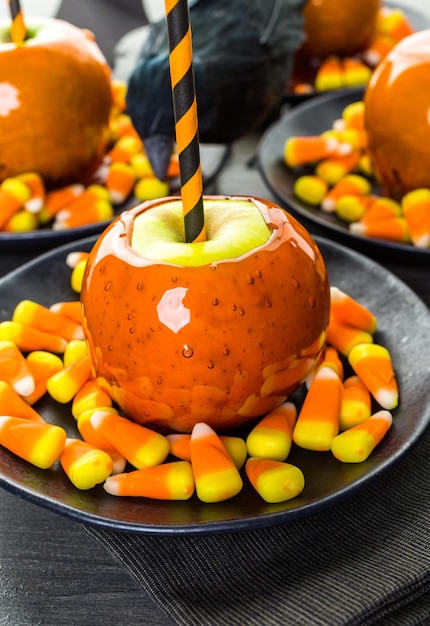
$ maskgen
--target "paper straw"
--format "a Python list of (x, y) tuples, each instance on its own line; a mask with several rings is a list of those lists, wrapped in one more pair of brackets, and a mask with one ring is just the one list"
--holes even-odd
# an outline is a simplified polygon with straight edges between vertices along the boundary
[(178, 151), (185, 233), (187, 243), (202, 241), (206, 240), (206, 233), (203, 208), (203, 187), (199, 148), (197, 108), (192, 57), (192, 44), (188, 5), (187, 0), (165, 0), (166, 19), (169, 44), (169, 58), (176, 131), (176, 140)]
[(12, 20), (11, 31), (11, 37), (13, 42), (18, 44), (24, 41), (27, 33), (19, 0), (8, 0)]

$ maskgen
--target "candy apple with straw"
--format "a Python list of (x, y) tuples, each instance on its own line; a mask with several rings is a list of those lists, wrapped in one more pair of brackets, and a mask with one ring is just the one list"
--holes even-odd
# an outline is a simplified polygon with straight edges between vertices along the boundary
[(37, 171), (48, 183), (57, 184), (84, 179), (99, 166), (104, 153), (111, 103), (111, 83), (110, 70), (104, 57), (90, 32), (58, 19), (31, 17), (23, 19), (17, 1), (11, 3), (12, 20), (0, 21), (0, 180), (28, 171)]
[(293, 218), (273, 203), (249, 197), (203, 196), (198, 146), (198, 133), (187, 3), (182, 0), (165, 0), (172, 69), (171, 75), (181, 176), (181, 197), (165, 198), (143, 204), (125, 212), (110, 225), (98, 240), (89, 257), (81, 294), (85, 334), (95, 374), (106, 383), (117, 403), (131, 419), (163, 431), (191, 432), (196, 423), (205, 422), (220, 432), (232, 429), (270, 411), (285, 399), (306, 377), (319, 361), (324, 348), (329, 309), (329, 285), (324, 261), (309, 233)]

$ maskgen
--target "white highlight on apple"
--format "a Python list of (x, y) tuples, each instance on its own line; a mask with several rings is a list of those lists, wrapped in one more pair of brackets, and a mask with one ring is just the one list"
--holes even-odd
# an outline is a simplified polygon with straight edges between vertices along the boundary
[(4, 82), (0, 84), (0, 115), (5, 117), (9, 115), (11, 111), (20, 108), (20, 102), (18, 96), (18, 89), (8, 82)]
[(165, 291), (157, 306), (157, 311), (159, 319), (163, 324), (176, 333), (190, 322), (190, 309), (184, 306), (183, 301), (188, 290), (188, 289), (182, 287), (178, 287)]

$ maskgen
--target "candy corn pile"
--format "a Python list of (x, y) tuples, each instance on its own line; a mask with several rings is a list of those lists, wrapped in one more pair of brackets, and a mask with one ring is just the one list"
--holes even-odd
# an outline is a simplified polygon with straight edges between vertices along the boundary
[(313, 84), (306, 82), (293, 82), (290, 90), (297, 95), (302, 95), (325, 92), (331, 90), (363, 86), (364, 87), (368, 84), (374, 69), (399, 41), (416, 32), (401, 9), (388, 7), (382, 7), (379, 12), (373, 39), (369, 47), (359, 56), (342, 58), (333, 55), (321, 60), (316, 70)]
[(300, 200), (313, 207), (319, 207), (323, 212), (333, 214), (348, 224), (350, 232), (356, 235), (409, 244), (421, 248), (430, 248), (430, 189), (417, 189), (405, 194), (400, 202), (375, 193), (374, 173), (367, 149), (367, 135), (364, 123), (364, 101), (357, 101), (345, 107), (340, 119), (334, 121), (332, 127), (320, 135), (291, 137), (286, 140), (284, 148), (284, 163), (297, 174), (293, 187), (294, 195)]
[[(187, 500), (195, 494), (203, 502), (220, 502), (238, 495), (247, 479), (262, 499), (268, 502), (282, 502), (295, 497), (304, 489), (306, 478), (300, 468), (287, 462), (292, 445), (314, 451), (331, 452), (340, 462), (355, 463), (365, 461), (392, 425), (392, 411), (398, 404), (398, 387), (389, 350), (374, 341), (378, 321), (371, 311), (343, 291), (332, 286), (330, 318), (324, 357), (303, 384), (307, 393), (299, 409), (290, 401), (285, 402), (255, 423), (245, 437), (219, 435), (206, 423), (198, 423), (190, 434), (161, 434), (127, 419), (114, 405), (106, 382), (92, 377), (90, 360), (82, 333), (80, 300), (53, 303), (49, 308), (30, 300), (18, 301), (11, 320), (0, 322), (0, 445), (41, 469), (57, 466), (79, 490), (88, 490), (102, 483), (108, 494), (171, 500)], [(37, 410), (37, 401), (46, 394), (62, 405), (70, 404), (70, 420), (75, 420), (79, 436), (67, 437), (64, 428), (47, 422)], [(71, 288), (79, 294), (88, 253), (76, 251), (67, 255), (66, 262), (71, 269)]]
[(123, 83), (112, 82), (113, 103), (109, 128), (109, 147), (103, 163), (93, 177), (94, 182), (86, 186), (82, 184), (73, 184), (53, 190), (47, 190), (44, 181), (37, 172), (28, 172), (18, 176), (5, 179), (0, 186), (0, 231), (15, 233), (34, 231), (39, 228), (49, 228), (60, 230), (83, 226), (112, 219), (116, 208), (122, 205), (131, 197), (136, 197), (136, 203), (168, 195), (171, 191), (171, 180), (179, 178), (179, 166), (177, 154), (173, 153), (165, 182), (157, 179), (146, 156), (143, 145), (134, 128), (130, 118), (125, 111), (125, 97), (126, 89)]

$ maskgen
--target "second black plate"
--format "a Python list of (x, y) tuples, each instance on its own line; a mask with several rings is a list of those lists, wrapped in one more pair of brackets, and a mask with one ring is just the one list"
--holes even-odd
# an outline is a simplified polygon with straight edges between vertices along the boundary
[[(281, 205), (290, 211), (312, 230), (312, 225), (317, 225), (323, 234), (340, 242), (351, 246), (365, 253), (373, 253), (398, 259), (430, 263), (430, 249), (422, 249), (406, 244), (356, 235), (351, 233), (346, 222), (339, 219), (335, 214), (325, 213), (320, 209), (309, 205), (295, 197), (293, 190), (294, 183), (298, 176), (306, 172), (301, 169), (297, 171), (286, 167), (283, 155), (285, 143), (289, 137), (307, 135), (318, 135), (331, 128), (334, 121), (340, 117), (344, 108), (350, 103), (361, 100), (364, 90), (360, 89), (337, 91), (308, 101), (299, 105), (283, 116), (266, 131), (258, 145), (258, 168), (266, 184)], [(308, 173), (314, 171), (310, 167)]]

